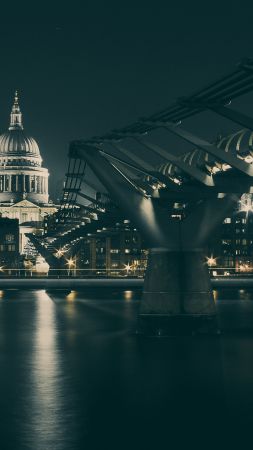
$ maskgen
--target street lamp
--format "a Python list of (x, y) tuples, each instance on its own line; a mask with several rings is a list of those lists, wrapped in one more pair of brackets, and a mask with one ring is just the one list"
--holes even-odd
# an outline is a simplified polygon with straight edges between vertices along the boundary
[(128, 263), (129, 264), (125, 264), (124, 267), (127, 273), (127, 275), (128, 275), (132, 268), (130, 264)]
[(62, 249), (58, 249), (55, 254), (55, 255), (57, 258), (61, 258), (64, 254), (64, 250)]
[(206, 257), (207, 261), (207, 265), (210, 267), (218, 265), (217, 264), (217, 258), (214, 258), (212, 254), (211, 257)]
[(71, 270), (75, 270), (76, 268), (76, 259), (72, 258), (68, 258), (66, 263), (68, 266), (68, 275), (71, 275), (72, 271), (71, 273)]

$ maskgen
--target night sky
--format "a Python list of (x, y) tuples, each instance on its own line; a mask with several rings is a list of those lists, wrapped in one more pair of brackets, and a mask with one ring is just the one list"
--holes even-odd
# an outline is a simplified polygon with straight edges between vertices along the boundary
[(39, 142), (45, 166), (49, 168), (52, 194), (57, 183), (66, 173), (68, 144), (71, 139), (88, 138), (131, 123), (140, 116), (150, 114), (169, 105), (179, 96), (186, 95), (235, 68), (236, 63), (246, 56), (253, 56), (253, 35), (252, 16), (253, 8), (250, 3), (236, 2), (201, 2), (195, 3), (183, 1), (177, 3), (156, 1), (90, 1), (46, 4), (46, 2), (11, 2), (9, 7), (1, 7), (0, 45), (1, 50), (0, 93), (0, 131), (5, 131), (8, 126), (9, 114), (15, 89), (19, 90), (25, 130)]

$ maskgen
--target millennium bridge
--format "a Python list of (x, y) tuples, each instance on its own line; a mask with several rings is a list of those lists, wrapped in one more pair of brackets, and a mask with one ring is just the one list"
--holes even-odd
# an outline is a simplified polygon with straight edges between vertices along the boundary
[[(140, 118), (133, 123), (122, 128), (113, 130), (104, 135), (70, 142), (69, 159), (62, 202), (57, 217), (57, 223), (54, 231), (46, 237), (28, 236), (53, 269), (63, 268), (63, 253), (74, 255), (83, 238), (126, 218), (130, 220), (142, 235), (149, 249), (148, 265), (146, 270), (139, 316), (141, 327), (178, 327), (192, 324), (201, 330), (216, 330), (216, 313), (209, 273), (205, 258), (205, 251), (208, 241), (219, 225), (235, 208), (242, 194), (253, 192), (253, 119), (239, 109), (231, 106), (239, 97), (246, 96), (253, 90), (253, 60), (245, 59), (230, 73), (189, 96), (180, 98), (170, 106), (154, 114)], [(234, 129), (232, 134), (211, 140), (203, 137), (203, 122), (206, 112), (211, 113), (213, 118), (222, 117), (229, 120)], [(211, 123), (209, 118), (209, 130), (214, 137), (220, 133)], [(87, 195), (87, 187), (93, 191), (95, 195)], [(101, 185), (103, 192), (99, 198), (95, 193), (101, 190)], [(235, 132), (233, 122), (238, 128)]]

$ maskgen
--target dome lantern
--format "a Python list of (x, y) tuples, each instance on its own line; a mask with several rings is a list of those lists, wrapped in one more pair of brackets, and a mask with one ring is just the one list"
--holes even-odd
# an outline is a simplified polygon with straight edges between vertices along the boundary
[(19, 129), (23, 130), (22, 117), (22, 113), (21, 113), (18, 101), (18, 92), (16, 91), (15, 93), (14, 102), (11, 113), (10, 118), (10, 123), (9, 130), (15, 130)]

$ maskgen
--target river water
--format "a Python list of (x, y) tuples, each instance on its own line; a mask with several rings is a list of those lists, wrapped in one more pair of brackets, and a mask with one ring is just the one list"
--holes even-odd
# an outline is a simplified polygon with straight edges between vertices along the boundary
[(58, 292), (9, 290), (0, 292), (0, 445), (2, 450), (57, 450), (92, 449), (193, 448), (219, 447), (224, 438), (227, 447), (229, 440), (240, 439), (241, 444), (253, 425), (253, 291), (228, 290), (215, 292), (220, 327), (222, 332), (221, 336), (142, 337), (135, 334), (140, 292), (108, 290), (95, 292), (72, 292), (68, 295)]

